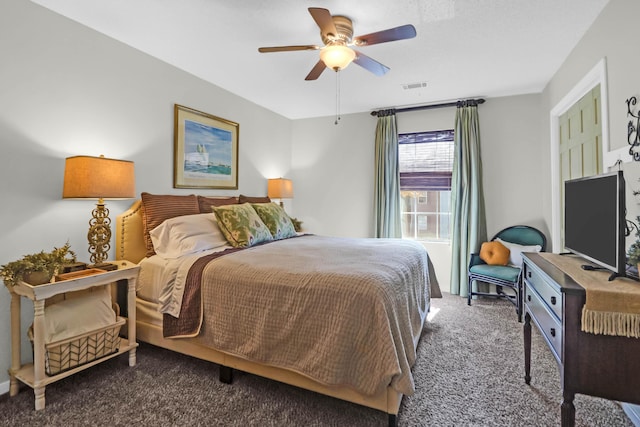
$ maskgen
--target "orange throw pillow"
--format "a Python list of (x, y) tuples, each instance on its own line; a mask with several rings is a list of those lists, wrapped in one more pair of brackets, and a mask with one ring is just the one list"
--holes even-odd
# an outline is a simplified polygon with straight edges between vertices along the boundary
[(485, 262), (490, 265), (507, 265), (509, 261), (510, 250), (508, 248), (498, 241), (492, 241), (490, 242), (486, 242), (482, 244), (479, 256)]

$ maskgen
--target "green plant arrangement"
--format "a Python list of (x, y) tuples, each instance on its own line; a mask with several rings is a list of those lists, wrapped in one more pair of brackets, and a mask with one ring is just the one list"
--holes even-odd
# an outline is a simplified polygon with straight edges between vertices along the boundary
[(46, 252), (42, 251), (38, 253), (26, 255), (19, 259), (0, 266), (0, 276), (7, 287), (15, 286), (21, 280), (33, 285), (48, 283), (56, 272), (65, 264), (76, 262), (76, 255), (70, 248), (68, 241), (65, 245), (59, 248), (55, 248), (50, 252)]
[[(636, 265), (640, 264), (640, 231), (636, 226), (636, 241), (630, 245), (627, 251), (628, 263), (630, 265)], [(636, 218), (637, 220), (637, 224), (640, 224), (640, 215)]]
[(294, 227), (294, 230), (297, 232), (301, 232), (302, 228), (302, 221), (301, 221), (296, 218), (292, 218), (290, 217)]
[(627, 252), (628, 260), (628, 264), (631, 265), (636, 265), (640, 264), (640, 241), (637, 241), (630, 245), (630, 246)]

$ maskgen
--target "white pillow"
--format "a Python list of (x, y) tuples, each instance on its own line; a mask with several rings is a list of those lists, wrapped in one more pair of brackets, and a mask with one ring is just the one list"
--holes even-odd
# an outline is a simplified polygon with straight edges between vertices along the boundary
[(529, 246), (516, 244), (499, 239), (501, 238), (494, 239), (500, 242), (510, 250), (509, 261), (509, 265), (517, 267), (522, 267), (523, 261), (521, 254), (523, 252), (540, 252), (542, 249), (541, 245), (531, 245)]
[(45, 343), (50, 343), (86, 333), (106, 326), (113, 325), (116, 321), (116, 316), (111, 304), (111, 294), (108, 286), (101, 286), (79, 296), (70, 298), (45, 307)]
[(156, 254), (164, 258), (171, 259), (194, 253), (219, 247), (227, 244), (227, 240), (222, 234), (217, 224), (216, 219), (213, 213), (206, 213), (202, 214), (186, 215), (175, 217), (167, 220), (149, 232)]

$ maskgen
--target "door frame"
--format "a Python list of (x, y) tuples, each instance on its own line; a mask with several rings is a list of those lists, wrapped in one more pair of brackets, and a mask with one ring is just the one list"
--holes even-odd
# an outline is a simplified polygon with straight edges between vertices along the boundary
[(552, 239), (552, 251), (557, 253), (562, 251), (561, 244), (561, 234), (560, 189), (558, 183), (560, 179), (560, 171), (559, 146), (560, 142), (559, 129), (559, 118), (585, 95), (599, 84), (601, 93), (600, 112), (600, 118), (602, 126), (602, 148), (603, 172), (615, 165), (618, 160), (624, 161), (624, 156), (628, 151), (625, 147), (610, 152), (609, 131), (608, 96), (606, 58), (602, 58), (573, 88), (550, 112), (550, 134), (551, 168), (552, 227), (551, 231)]

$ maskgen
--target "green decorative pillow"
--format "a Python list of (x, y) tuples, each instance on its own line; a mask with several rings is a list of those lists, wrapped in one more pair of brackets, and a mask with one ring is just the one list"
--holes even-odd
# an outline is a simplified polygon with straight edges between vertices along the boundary
[(229, 243), (234, 247), (248, 247), (262, 242), (274, 240), (268, 228), (262, 221), (254, 209), (249, 203), (242, 204), (221, 206), (213, 208), (219, 227)]
[(282, 207), (275, 203), (271, 202), (272, 203), (257, 203), (251, 204), (263, 222), (268, 228), (275, 240), (285, 239), (286, 238), (296, 236), (296, 231), (291, 220)]

